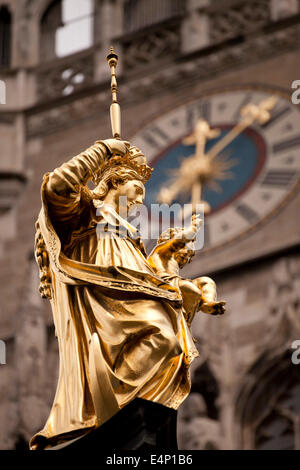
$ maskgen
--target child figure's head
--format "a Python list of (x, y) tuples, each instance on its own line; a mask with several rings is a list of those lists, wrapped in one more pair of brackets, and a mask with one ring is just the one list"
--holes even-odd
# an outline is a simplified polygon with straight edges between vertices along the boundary
[(191, 262), (193, 257), (195, 254), (195, 238), (187, 241), (183, 241), (184, 228), (179, 227), (173, 227), (175, 228), (170, 228), (162, 232), (158, 240), (158, 244), (162, 243), (175, 238), (183, 240), (182, 246), (178, 247), (174, 253), (173, 257), (178, 264), (180, 268), (183, 268), (186, 264)]

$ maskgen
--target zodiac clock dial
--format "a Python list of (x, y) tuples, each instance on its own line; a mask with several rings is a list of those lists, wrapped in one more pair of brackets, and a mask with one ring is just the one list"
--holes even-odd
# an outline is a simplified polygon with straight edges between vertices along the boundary
[[(231, 162), (230, 178), (218, 181), (220, 188), (218, 192), (209, 187), (204, 186), (201, 198), (209, 203), (211, 210), (205, 217), (205, 234), (204, 249), (222, 245), (247, 234), (277, 212), (299, 185), (300, 172), (300, 113), (297, 107), (291, 103), (289, 96), (277, 91), (252, 88), (222, 91), (212, 94), (193, 102), (181, 106), (168, 112), (141, 130), (131, 141), (144, 151), (150, 165), (155, 169), (147, 187), (146, 205), (156, 200), (161, 189), (167, 185), (170, 178), (170, 171), (179, 168), (183, 160), (195, 155), (195, 145), (184, 145), (183, 139), (192, 133), (199, 118), (206, 120), (212, 129), (219, 129), (219, 136), (207, 141), (205, 149), (206, 154), (227, 134), (232, 130), (241, 119), (241, 110), (249, 103), (257, 105), (272, 95), (277, 97), (276, 105), (270, 112), (270, 118), (263, 124), (256, 122), (242, 131), (218, 154)], [(191, 195), (186, 193), (172, 202), (188, 203), (191, 199)]]

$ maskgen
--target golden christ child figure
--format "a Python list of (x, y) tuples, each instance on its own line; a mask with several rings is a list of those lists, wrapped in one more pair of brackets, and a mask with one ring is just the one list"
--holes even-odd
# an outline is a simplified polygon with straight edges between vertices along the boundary
[[(31, 439), (30, 449), (45, 449), (72, 440), (103, 424), (136, 397), (177, 409), (190, 392), (189, 366), (198, 353), (189, 329), (191, 318), (199, 307), (209, 313), (224, 313), (224, 304), (215, 301), (215, 284), (206, 278), (185, 282), (170, 263), (169, 250), (172, 254), (186, 246), (185, 237), (178, 243), (170, 235), (167, 247), (165, 239), (159, 241), (157, 249), (148, 260), (142, 244), (134, 235), (134, 229), (124, 216), (133, 205), (142, 204), (145, 196), (145, 184), (152, 174), (143, 152), (120, 139), (119, 108), (116, 98), (115, 68), (117, 57), (112, 51), (108, 57), (112, 72), (113, 104), (111, 110), (114, 138), (97, 142), (91, 147), (45, 176), (41, 188), (42, 208), (37, 221), (35, 251), (41, 274), (40, 293), (51, 302), (60, 358), (59, 377), (53, 405), (44, 428)], [(192, 230), (197, 231), (198, 218), (193, 217)], [(89, 190), (88, 183), (91, 179), (96, 183), (95, 190)], [(167, 266), (161, 273), (161, 265)]]

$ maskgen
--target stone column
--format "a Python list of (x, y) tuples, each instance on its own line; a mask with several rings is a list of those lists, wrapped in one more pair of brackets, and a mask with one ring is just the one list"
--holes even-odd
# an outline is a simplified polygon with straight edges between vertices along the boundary
[[(14, 26), (15, 38), (14, 42), (15, 60), (14, 64), (16, 67), (35, 66), (39, 64), (40, 60), (40, 16), (37, 2), (26, 0), (17, 0), (16, 6)], [(42, 6), (46, 5), (44, 1)]]

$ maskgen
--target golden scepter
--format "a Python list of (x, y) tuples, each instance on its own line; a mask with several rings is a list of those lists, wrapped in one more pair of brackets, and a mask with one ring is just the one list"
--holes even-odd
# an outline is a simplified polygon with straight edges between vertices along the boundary
[(112, 103), (110, 107), (110, 115), (113, 138), (121, 140), (121, 119), (120, 106), (117, 100), (117, 93), (118, 89), (117, 87), (116, 72), (116, 68), (118, 61), (118, 56), (115, 52), (112, 45), (110, 48), (109, 56), (108, 54), (107, 59), (111, 72), (111, 85), (112, 99)]

